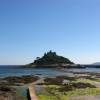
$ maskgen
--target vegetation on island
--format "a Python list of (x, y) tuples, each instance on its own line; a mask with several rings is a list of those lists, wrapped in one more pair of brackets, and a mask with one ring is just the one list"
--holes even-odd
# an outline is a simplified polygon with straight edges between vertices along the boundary
[(49, 52), (45, 53), (44, 54), (42, 57), (37, 57), (35, 61), (34, 59), (34, 62), (28, 65), (33, 66), (55, 66), (58, 65), (56, 66), (63, 64), (75, 64), (67, 58), (66, 58), (62, 56), (57, 55), (56, 52), (52, 52), (51, 49)]

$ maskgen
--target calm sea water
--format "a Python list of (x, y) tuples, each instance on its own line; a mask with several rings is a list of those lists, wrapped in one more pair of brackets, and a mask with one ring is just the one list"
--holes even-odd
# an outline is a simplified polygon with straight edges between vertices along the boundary
[(45, 69), (41, 69), (43, 68), (39, 69), (27, 68), (23, 68), (20, 66), (0, 66), (0, 77), (12, 76), (16, 76), (29, 75), (37, 75), (42, 77), (51, 76), (66, 75), (73, 75), (69, 72), (73, 71), (74, 72), (100, 72), (100, 68), (93, 68), (79, 69), (65, 69), (65, 72), (52, 69), (47, 68)]
[(40, 68), (38, 69), (34, 68), (36, 69), (30, 68), (23, 68), (20, 66), (0, 66), (0, 77), (12, 76), (16, 76), (29, 75), (35, 75), (43, 77), (50, 76), (55, 76), (69, 74), (70, 76), (70, 73), (69, 73), (63, 72), (65, 73), (56, 70), (47, 68), (44, 69)]
[(74, 72), (89, 72), (100, 73), (100, 68), (82, 68), (84, 69), (77, 68), (74, 68), (70, 69), (65, 69), (65, 71)]

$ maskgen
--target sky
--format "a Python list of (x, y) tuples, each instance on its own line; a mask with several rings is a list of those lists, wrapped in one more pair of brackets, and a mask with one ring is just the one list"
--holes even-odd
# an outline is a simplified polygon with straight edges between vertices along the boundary
[(57, 52), (57, 54), (61, 55), (68, 58), (74, 62), (78, 64), (90, 64), (96, 62), (100, 62), (100, 0), (0, 0), (0, 65), (13, 65), (25, 64), (33, 62), (36, 57), (39, 56), (41, 57), (44, 53), (50, 50)]

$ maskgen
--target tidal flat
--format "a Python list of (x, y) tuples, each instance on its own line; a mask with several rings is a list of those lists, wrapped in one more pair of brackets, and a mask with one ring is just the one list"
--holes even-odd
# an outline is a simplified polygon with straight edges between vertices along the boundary
[(85, 73), (87, 72), (83, 73), (83, 72), (81, 73), (77, 73), (77, 74), (75, 73), (74, 77), (65, 76), (49, 77), (45, 78), (41, 83), (38, 83), (38, 86), (41, 87), (39, 91), (37, 91), (37, 95), (39, 99), (40, 100), (99, 100), (100, 96), (100, 73)]
[[(54, 76), (44, 76), (44, 77), (40, 75), (33, 75), (15, 76), (11, 76), (0, 78), (0, 100), (7, 100), (5, 99), (14, 100), (28, 100), (27, 90), (30, 84), (33, 84), (34, 89), (35, 89), (38, 100), (86, 100), (95, 100), (99, 98), (100, 98), (100, 73), (92, 72), (74, 72), (70, 74), (65, 74), (59, 75), (61, 74)], [(66, 73), (68, 72), (63, 72)]]

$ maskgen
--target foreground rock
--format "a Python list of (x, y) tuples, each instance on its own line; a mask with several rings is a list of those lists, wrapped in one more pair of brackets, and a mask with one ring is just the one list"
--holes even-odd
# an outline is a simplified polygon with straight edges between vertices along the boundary
[(21, 100), (23, 98), (16, 96), (16, 89), (8, 86), (2, 85), (0, 85), (0, 100)]
[(40, 78), (37, 76), (33, 76), (30, 75), (26, 76), (18, 76), (20, 77), (17, 76), (7, 77), (0, 80), (0, 84), (3, 85), (1, 84), (10, 85), (21, 85), (31, 83), (36, 81)]
[(60, 88), (59, 89), (60, 92), (64, 92), (73, 90), (74, 89), (79, 89), (92, 88), (97, 88), (95, 86), (88, 83), (84, 83), (78, 82), (80, 83), (76, 83), (66, 84), (64, 85)]
[(62, 85), (63, 84), (71, 81), (75, 81), (77, 79), (74, 77), (62, 76), (58, 76), (56, 77), (49, 77), (44, 79), (44, 83), (42, 84), (49, 85)]
[(27, 84), (30, 83), (37, 81), (39, 78), (40, 77), (36, 76), (29, 75), (27, 76), (21, 76), (17, 77), (19, 76), (14, 76), (3, 78), (0, 79), (0, 100), (24, 100), (25, 97), (24, 97), (20, 95), (18, 95), (17, 91), (18, 93), (16, 86), (18, 87), (22, 87)]

